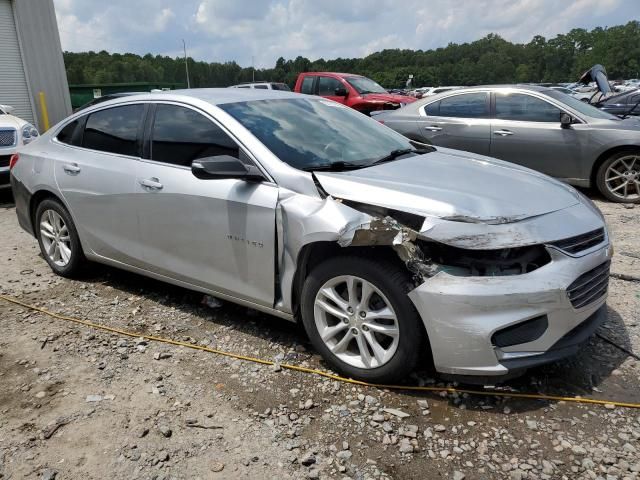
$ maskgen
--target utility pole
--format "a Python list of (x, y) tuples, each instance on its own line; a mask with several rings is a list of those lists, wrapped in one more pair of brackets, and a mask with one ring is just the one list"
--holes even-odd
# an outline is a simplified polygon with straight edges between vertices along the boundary
[(184, 39), (182, 39), (183, 43), (184, 59), (185, 63), (186, 75), (187, 84), (187, 88), (190, 89), (190, 81), (189, 76), (188, 61), (186, 51), (186, 44)]
[(255, 58), (252, 54), (252, 82), (255, 82)]

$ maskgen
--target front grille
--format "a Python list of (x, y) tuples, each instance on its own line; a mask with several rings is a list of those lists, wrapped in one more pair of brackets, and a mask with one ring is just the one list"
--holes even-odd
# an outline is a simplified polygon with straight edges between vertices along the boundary
[(598, 300), (606, 294), (608, 288), (610, 264), (610, 260), (583, 274), (574, 281), (567, 289), (567, 294), (570, 301), (574, 308), (578, 309), (586, 306)]
[(0, 129), (0, 147), (11, 147), (15, 145), (16, 141), (16, 129)]
[(569, 254), (575, 254), (588, 249), (605, 241), (605, 232), (603, 227), (583, 234), (554, 242), (549, 244)]
[(0, 155), (0, 168), (9, 166), (11, 155)]

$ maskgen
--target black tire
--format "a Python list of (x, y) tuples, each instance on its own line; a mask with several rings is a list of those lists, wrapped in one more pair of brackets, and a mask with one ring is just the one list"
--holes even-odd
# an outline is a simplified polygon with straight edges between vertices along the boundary
[[(315, 267), (304, 281), (301, 298), (302, 323), (312, 344), (332, 369), (345, 376), (369, 382), (388, 384), (401, 380), (410, 374), (415, 368), (420, 354), (425, 347), (426, 334), (423, 323), (407, 294), (414, 286), (407, 271), (401, 266), (390, 261), (373, 259), (359, 256), (340, 256), (328, 260)], [(386, 296), (396, 314), (400, 333), (397, 350), (389, 361), (380, 367), (368, 369), (360, 368), (345, 363), (332, 353), (321, 338), (315, 323), (314, 312), (314, 305), (317, 292), (330, 279), (342, 275), (352, 275), (357, 276), (373, 284)]]
[[(627, 151), (618, 152), (608, 157), (600, 166), (596, 175), (596, 184), (599, 191), (610, 201), (620, 203), (640, 203), (640, 198), (632, 199), (625, 199), (618, 196), (611, 192), (605, 181), (605, 176), (608, 168), (621, 157), (632, 155), (640, 156), (640, 150), (634, 151), (627, 150)], [(640, 168), (639, 164), (637, 168)]]
[[(63, 205), (57, 200), (49, 198), (42, 201), (37, 207), (35, 215), (35, 222), (34, 227), (42, 255), (49, 265), (52, 270), (58, 275), (69, 278), (74, 278), (78, 276), (82, 273), (87, 262), (82, 249), (75, 225), (69, 213)], [(63, 219), (68, 231), (70, 239), (71, 253), (69, 262), (63, 266), (58, 265), (51, 260), (44, 247), (40, 226), (43, 214), (48, 210), (53, 210)]]

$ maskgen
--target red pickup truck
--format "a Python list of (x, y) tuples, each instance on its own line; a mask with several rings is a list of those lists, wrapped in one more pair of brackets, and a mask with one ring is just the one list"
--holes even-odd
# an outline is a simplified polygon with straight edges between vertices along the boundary
[(417, 100), (413, 97), (391, 94), (374, 81), (366, 77), (354, 74), (323, 72), (305, 72), (299, 74), (295, 86), (294, 91), (298, 93), (317, 95), (339, 102), (368, 115), (373, 111), (382, 110), (391, 110), (399, 108)]

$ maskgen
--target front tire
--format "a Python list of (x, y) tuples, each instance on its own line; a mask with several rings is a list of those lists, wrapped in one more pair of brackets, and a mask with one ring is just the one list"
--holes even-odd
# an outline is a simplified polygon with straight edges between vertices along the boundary
[(334, 370), (345, 376), (375, 383), (391, 383), (402, 379), (414, 370), (424, 343), (425, 333), (423, 324), (407, 294), (413, 288), (408, 271), (395, 263), (356, 256), (342, 256), (330, 259), (315, 267), (306, 279), (302, 291), (301, 305), (303, 325), (314, 347)]
[(626, 151), (613, 154), (602, 163), (597, 172), (596, 183), (599, 190), (605, 197), (611, 201), (621, 203), (640, 203), (640, 151)]
[(63, 277), (75, 277), (81, 272), (86, 262), (74, 222), (66, 209), (59, 201), (52, 199), (46, 199), (37, 206), (35, 217), (36, 233), (42, 255), (54, 272)]

